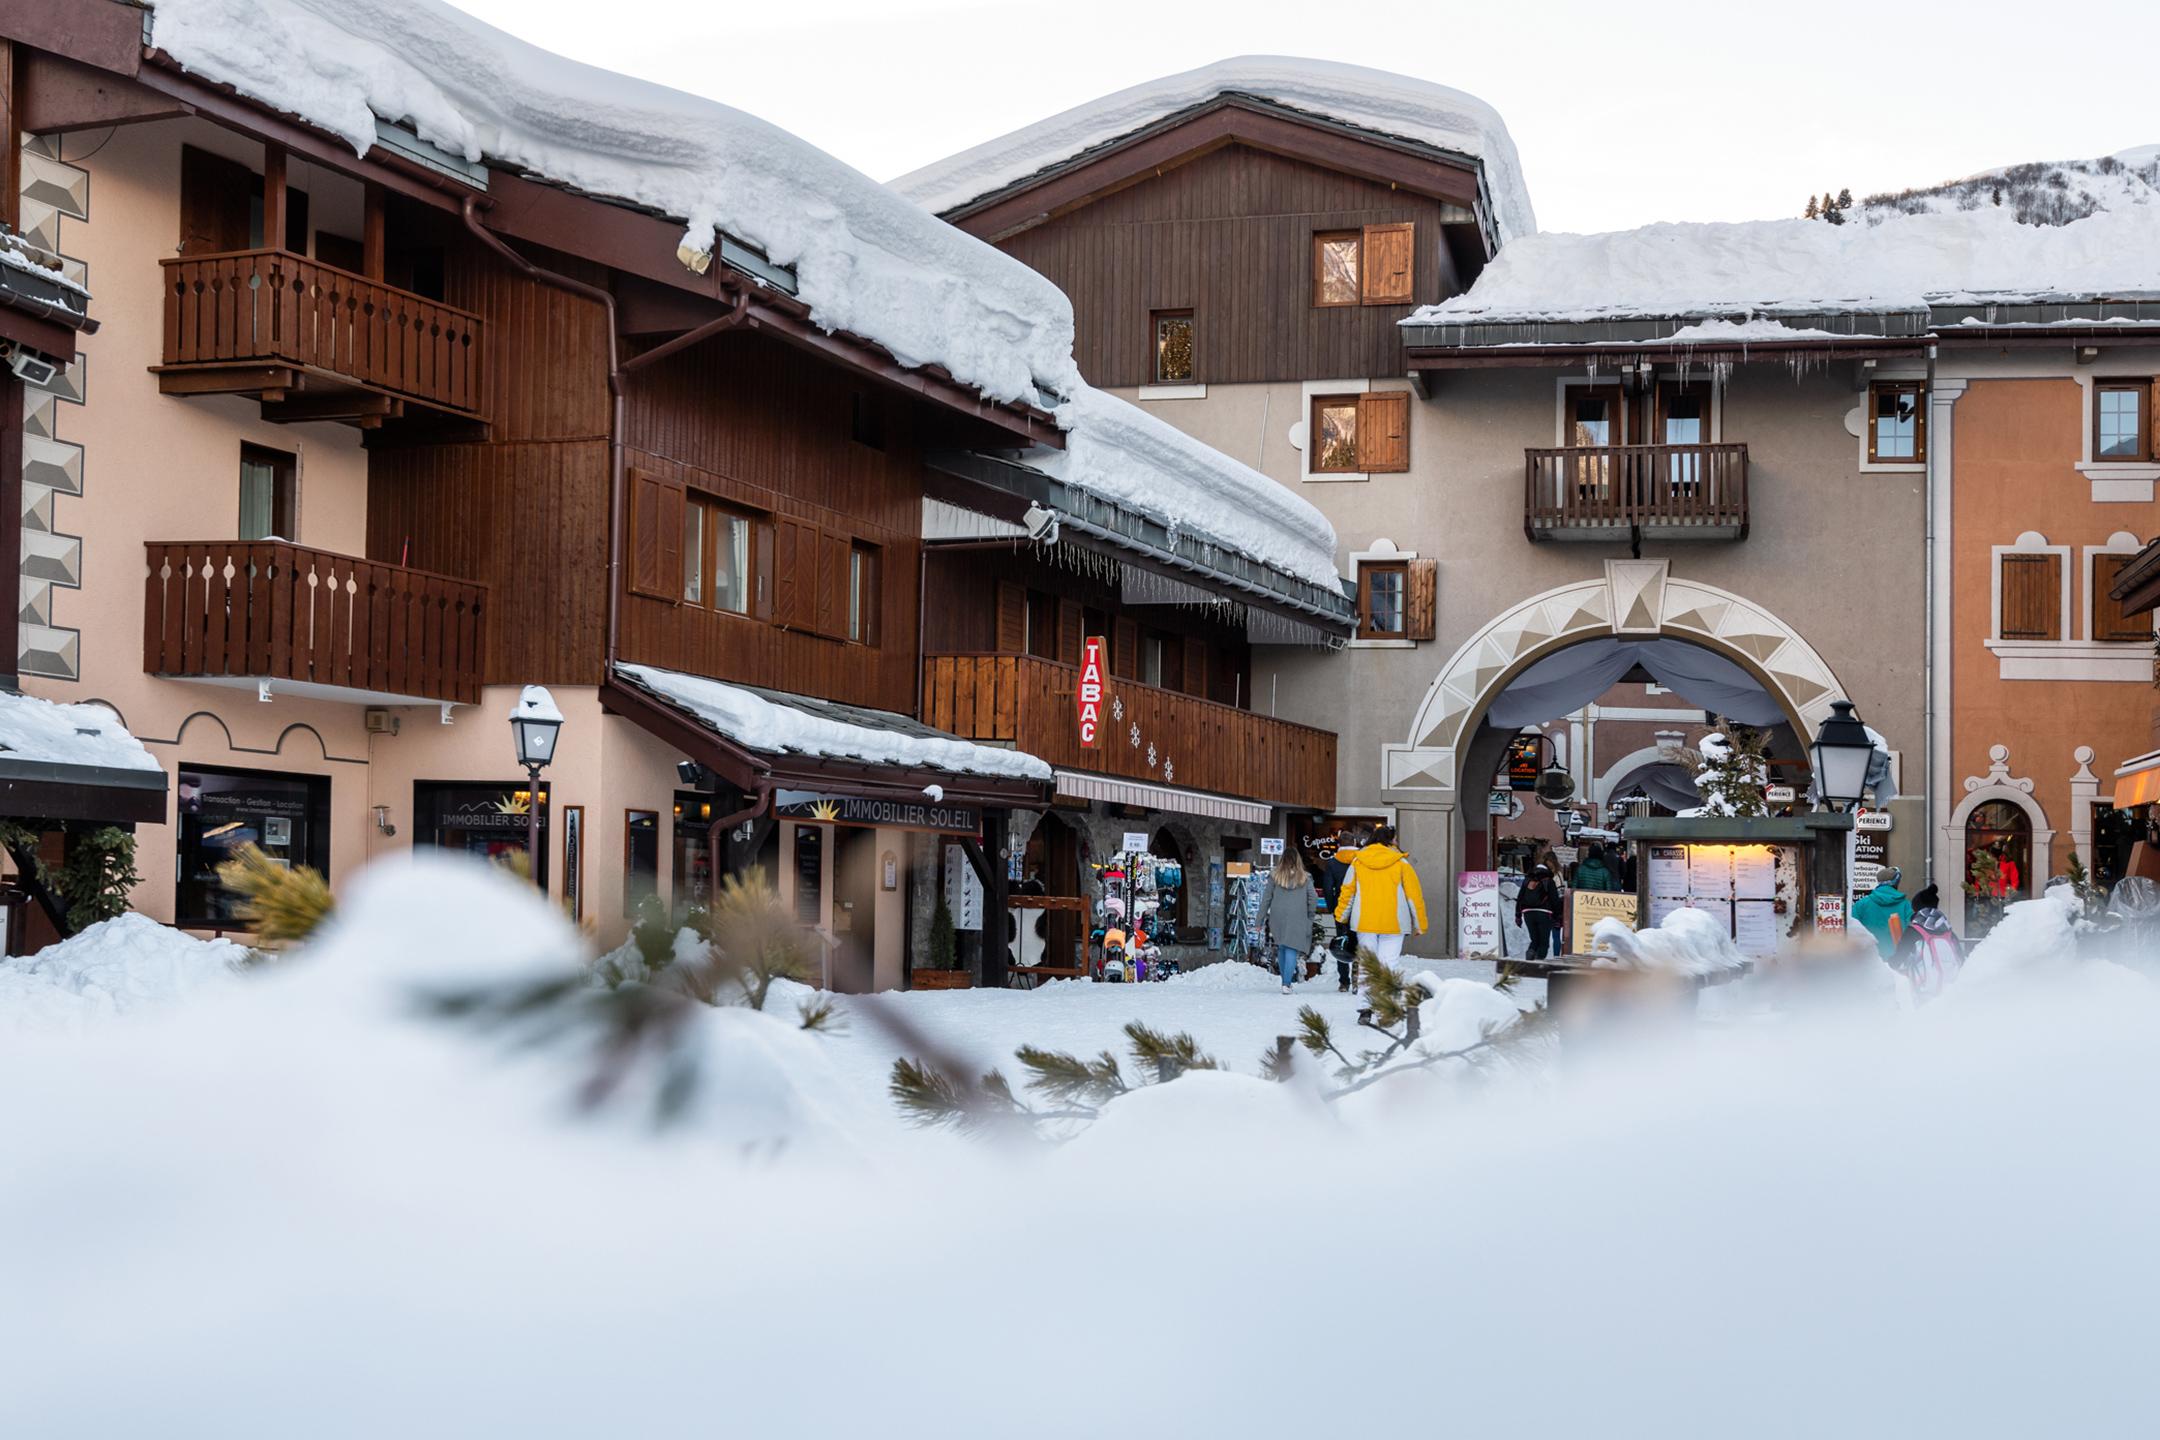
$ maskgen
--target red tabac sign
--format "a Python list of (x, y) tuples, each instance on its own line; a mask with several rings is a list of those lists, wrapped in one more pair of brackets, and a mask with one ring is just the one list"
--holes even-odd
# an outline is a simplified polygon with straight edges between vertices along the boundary
[(1104, 645), (1103, 636), (1087, 637), (1084, 643), (1084, 655), (1076, 691), (1079, 742), (1084, 749), (1098, 747), (1103, 696), (1103, 675), (1102, 656)]

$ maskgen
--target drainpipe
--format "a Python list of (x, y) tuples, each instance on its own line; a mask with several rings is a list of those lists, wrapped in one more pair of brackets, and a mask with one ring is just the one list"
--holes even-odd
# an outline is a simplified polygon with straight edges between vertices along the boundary
[(750, 803), (739, 811), (718, 817), (711, 822), (708, 832), (708, 850), (716, 867), (720, 863), (725, 834), (736, 826), (761, 817), (767, 812), (773, 799), (773, 788), (768, 785), (755, 790), (748, 798)]
[(481, 222), (474, 197), (465, 197), (462, 212), (466, 227), (485, 246), (530, 279), (599, 303), (605, 312), (607, 333), (607, 385), (610, 397), (609, 436), (609, 549), (604, 676), (613, 676), (619, 647), (620, 607), (626, 524), (625, 404), (624, 376), (742, 322), (748, 316), (748, 289), (723, 277), (723, 283), (734, 295), (730, 311), (625, 362), (620, 356), (618, 316), (614, 297), (610, 290), (543, 268), (517, 252)]

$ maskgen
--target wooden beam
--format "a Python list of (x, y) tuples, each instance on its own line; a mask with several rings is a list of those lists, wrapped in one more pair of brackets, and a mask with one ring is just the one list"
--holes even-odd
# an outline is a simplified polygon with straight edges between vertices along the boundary
[(22, 498), (23, 475), (22, 428), (25, 387), (11, 372), (0, 370), (0, 594), (9, 597), (10, 621), (5, 629), (6, 644), (0, 647), (0, 685), (11, 691), (17, 689), (20, 648), (19, 582), (21, 563), (23, 515)]
[(369, 181), (364, 183), (364, 202), (362, 248), (363, 258), (362, 273), (368, 279), (379, 282), (385, 279), (385, 194), (379, 182)]
[(0, 153), (0, 192), (0, 222), (12, 230), (19, 229), (21, 120), (17, 82), (16, 48), (11, 40), (0, 38)]
[(128, 78), (62, 56), (41, 52), (23, 54), (18, 73), (22, 115), (18, 127), (29, 134), (51, 134), (185, 116), (189, 111), (185, 104)]
[(405, 405), (394, 397), (366, 391), (313, 391), (262, 405), (262, 418), (270, 423), (287, 424), (325, 420), (344, 421), (376, 421), (402, 417)]
[(0, 0), (0, 31), (20, 46), (67, 56), (97, 68), (122, 75), (135, 75), (142, 58), (142, 10), (134, 6), (111, 3), (85, 3), (81, 0)]
[(281, 393), (295, 387), (296, 378), (292, 369), (276, 366), (242, 365), (240, 366), (177, 370), (151, 367), (158, 376), (160, 393), (170, 395), (193, 395), (238, 393), (251, 394), (273, 390)]
[(287, 153), (283, 145), (273, 142), (265, 145), (263, 176), (262, 230), (261, 247), (276, 251), (285, 249), (287, 205), (286, 165)]

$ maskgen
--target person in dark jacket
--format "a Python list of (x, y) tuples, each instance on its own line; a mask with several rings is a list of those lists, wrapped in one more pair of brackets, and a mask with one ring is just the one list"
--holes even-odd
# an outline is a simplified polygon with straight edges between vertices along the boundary
[(1619, 876), (1608, 865), (1602, 843), (1593, 842), (1582, 860), (1578, 862), (1574, 878), (1574, 887), (1579, 890), (1604, 892), (1618, 890), (1620, 886)]
[(1538, 863), (1517, 894), (1515, 909), (1516, 922), (1528, 930), (1529, 944), (1526, 960), (1542, 960), (1547, 956), (1551, 938), (1560, 912), (1559, 889), (1548, 866)]

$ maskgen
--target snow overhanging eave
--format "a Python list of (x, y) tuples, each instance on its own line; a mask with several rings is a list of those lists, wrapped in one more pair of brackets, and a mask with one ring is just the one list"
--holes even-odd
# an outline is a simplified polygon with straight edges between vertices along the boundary
[[(1796, 332), (1792, 338), (1751, 341), (1744, 347), (1749, 354), (1785, 349), (1826, 349), (1846, 345), (1872, 350), (1887, 346), (1923, 344), (1929, 329), (1929, 311), (1923, 306), (1852, 309), (1823, 308), (1817, 305), (1733, 305), (1667, 313), (1585, 317), (1534, 315), (1479, 316), (1468, 311), (1462, 320), (1409, 317), (1399, 323), (1404, 345), (1412, 360), (1442, 360), (1454, 354), (1495, 351), (1495, 363), (1504, 363), (1507, 351), (1525, 352), (1520, 363), (1536, 363), (1542, 351), (1573, 349), (1587, 354), (1602, 349), (1627, 350), (1668, 344), (1680, 331), (1714, 321), (1741, 323), (1771, 319)], [(1741, 349), (1709, 340), (1694, 348), (1704, 350)]]
[(1347, 593), (1311, 584), (1191, 532), (1175, 531), (1152, 517), (1012, 459), (966, 451), (931, 451), (924, 462), (942, 473), (995, 489), (1058, 514), (1061, 540), (1113, 553), (1116, 557), (1223, 594), (1223, 600), (1258, 606), (1334, 636), (1347, 636), (1355, 627), (1355, 612)]
[(1929, 308), (1931, 323), (1941, 339), (1976, 338), (1969, 332), (1994, 328), (2022, 330), (2076, 330), (2082, 327), (2105, 327), (2100, 334), (2120, 328), (2124, 340), (2152, 340), (2153, 332), (2139, 328), (2149, 326), (2160, 331), (2160, 294), (2127, 294), (2115, 297), (2068, 295), (2031, 295), (2012, 297), (1962, 296), (1933, 301)]

